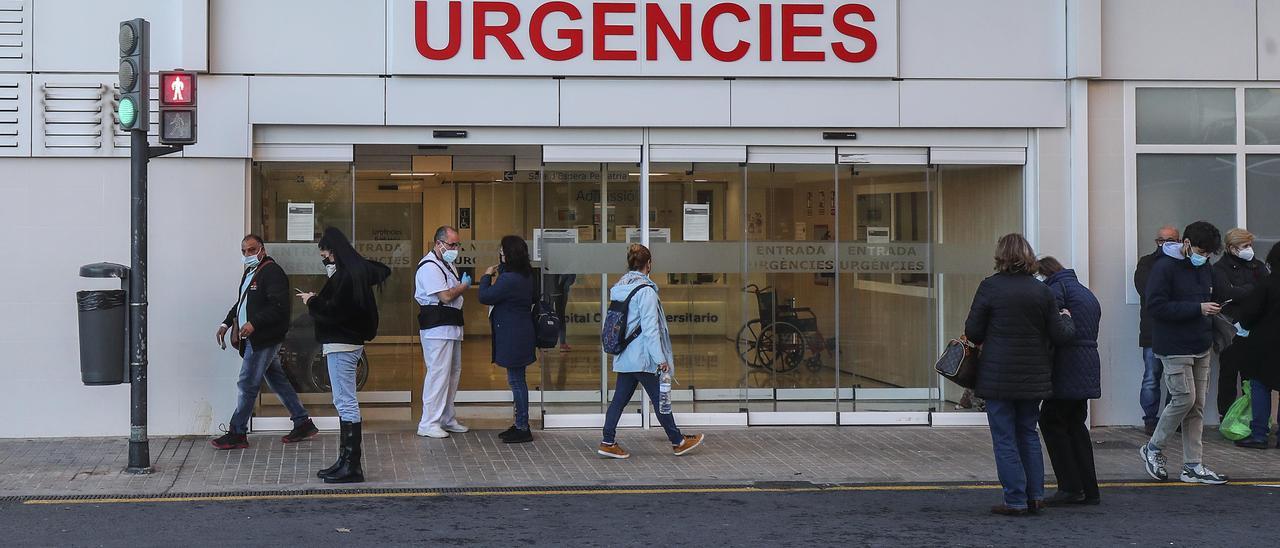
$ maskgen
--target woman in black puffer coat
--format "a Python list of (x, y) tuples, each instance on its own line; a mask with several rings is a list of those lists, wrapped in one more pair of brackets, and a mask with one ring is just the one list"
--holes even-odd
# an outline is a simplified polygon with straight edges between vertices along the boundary
[(1099, 302), (1089, 289), (1079, 282), (1074, 270), (1066, 269), (1053, 257), (1044, 257), (1039, 262), (1038, 274), (1054, 295), (1058, 308), (1070, 310), (1075, 332), (1074, 340), (1054, 346), (1053, 397), (1042, 404), (1039, 424), (1058, 483), (1058, 491), (1045, 502), (1050, 506), (1073, 504), (1098, 504), (1100, 500), (1090, 436), (1086, 422), (1088, 414), (1088, 400), (1100, 398), (1100, 358), (1096, 347), (1101, 313)]
[(1004, 504), (992, 508), (992, 513), (1014, 516), (1036, 511), (1044, 505), (1044, 469), (1039, 437), (1036, 430), (1041, 400), (1052, 397), (1053, 344), (1065, 344), (1076, 335), (1068, 312), (1059, 308), (1047, 286), (1033, 278), (1037, 262), (1032, 248), (1020, 234), (1008, 234), (998, 241), (995, 258), (996, 274), (983, 280), (976, 293), (965, 326), (965, 336), (972, 342), (981, 346), (975, 394), (985, 399), (998, 475), (1003, 488)]
[[(1213, 300), (1223, 305), (1222, 313), (1225, 317), (1238, 320), (1238, 305), (1269, 273), (1267, 265), (1255, 257), (1253, 246), (1255, 235), (1244, 229), (1235, 228), (1228, 231), (1224, 237), (1226, 248), (1220, 259), (1213, 266)], [(1239, 396), (1241, 384), (1240, 373), (1235, 364), (1219, 360), (1218, 385), (1216, 399), (1220, 419)], [(1224, 350), (1215, 344), (1215, 353)]]

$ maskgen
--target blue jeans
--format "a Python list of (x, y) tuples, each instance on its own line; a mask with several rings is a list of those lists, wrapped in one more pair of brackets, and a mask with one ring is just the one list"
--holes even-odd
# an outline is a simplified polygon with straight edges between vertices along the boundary
[(603, 442), (610, 444), (615, 443), (617, 425), (626, 406), (634, 395), (637, 384), (642, 384), (653, 405), (654, 410), (672, 445), (678, 445), (683, 442), (683, 436), (675, 424), (673, 414), (663, 414), (658, 412), (659, 391), (658, 393), (659, 377), (652, 373), (630, 373), (618, 372), (614, 396), (607, 412), (603, 433)]
[(250, 341), (244, 340), (245, 351), (237, 385), (239, 392), (237, 406), (232, 416), (228, 431), (237, 434), (248, 433), (248, 423), (261, 388), (261, 384), (265, 380), (270, 390), (276, 394), (288, 410), (295, 425), (305, 422), (309, 417), (296, 392), (289, 381), (280, 362), (278, 355), (282, 342), (260, 349), (254, 348)]
[(1140, 403), (1143, 410), (1143, 420), (1145, 425), (1153, 425), (1158, 421), (1161, 408), (1160, 402), (1161, 390), (1161, 379), (1163, 375), (1163, 362), (1155, 357), (1152, 348), (1146, 347), (1142, 349), (1145, 367), (1140, 392)]
[(1023, 509), (1028, 508), (1028, 500), (1044, 500), (1044, 466), (1040, 440), (1036, 430), (1039, 414), (1040, 400), (1000, 400), (986, 399), (986, 406), (998, 475), (1003, 490), (1004, 502), (1008, 507)]
[[(1271, 396), (1272, 391), (1265, 385), (1255, 380), (1250, 380), (1251, 402), (1251, 408), (1252, 416), (1250, 424), (1251, 430), (1250, 440), (1258, 440), (1266, 442), (1270, 426)], [(1280, 420), (1280, 410), (1278, 410), (1278, 420)]]
[(361, 349), (348, 352), (331, 352), (326, 357), (334, 407), (337, 411), (341, 421), (356, 423), (361, 422), (360, 410), (356, 394), (357, 388), (356, 379), (358, 362), (365, 349)]
[(526, 379), (527, 366), (523, 367), (516, 367), (506, 368), (508, 383), (512, 391), (514, 414), (514, 424), (518, 429), (529, 430), (529, 391)]

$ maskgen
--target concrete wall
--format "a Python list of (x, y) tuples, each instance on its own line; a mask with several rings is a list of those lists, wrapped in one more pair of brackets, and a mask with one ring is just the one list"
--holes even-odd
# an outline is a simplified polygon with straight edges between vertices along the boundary
[[(0, 293), (0, 346), (10, 349), (0, 367), (0, 415), (7, 418), (0, 430), (0, 437), (129, 435), (129, 386), (85, 387), (80, 382), (75, 290), (119, 288), (115, 281), (79, 279), (79, 265), (101, 260), (129, 264), (129, 162), (124, 159), (7, 159), (0, 162), (5, 176), (0, 179), (0, 211), (11, 267), (5, 278), (10, 289)], [(246, 160), (157, 159), (150, 169), (150, 348), (150, 433), (156, 435), (212, 432), (220, 421), (227, 422), (234, 404), (238, 359), (232, 351), (217, 352), (211, 334), (233, 301), (240, 267), (236, 250), (244, 229)]]

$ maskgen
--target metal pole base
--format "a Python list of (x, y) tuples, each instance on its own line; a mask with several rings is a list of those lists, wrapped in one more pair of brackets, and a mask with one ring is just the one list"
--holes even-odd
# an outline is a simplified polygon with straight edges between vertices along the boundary
[(129, 464), (126, 470), (129, 473), (139, 475), (151, 474), (154, 469), (150, 464), (149, 449), (149, 441), (143, 441), (139, 442), (130, 440), (129, 444), (128, 457)]

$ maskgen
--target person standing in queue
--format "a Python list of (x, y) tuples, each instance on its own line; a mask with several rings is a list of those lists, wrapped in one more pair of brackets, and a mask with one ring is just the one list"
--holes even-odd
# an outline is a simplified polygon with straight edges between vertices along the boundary
[(263, 380), (289, 411), (294, 428), (280, 440), (284, 443), (300, 442), (315, 436), (318, 431), (289, 380), (280, 362), (279, 353), (289, 327), (290, 311), (289, 282), (285, 271), (267, 253), (261, 236), (250, 234), (243, 238), (241, 245), (244, 266), (238, 299), (216, 331), (216, 339), (222, 350), (226, 348), (225, 336), (230, 332), (232, 345), (241, 353), (242, 361), (237, 387), (239, 392), (236, 408), (231, 418), (226, 434), (210, 442), (216, 449), (240, 449), (249, 447), (247, 437), (249, 421)]
[(534, 274), (530, 261), (527, 244), (520, 236), (509, 235), (502, 238), (499, 253), (499, 264), (488, 268), (479, 281), (479, 301), (493, 307), (489, 316), (492, 335), (492, 359), (495, 364), (506, 369), (507, 379), (513, 395), (513, 426), (498, 435), (504, 443), (524, 443), (533, 441), (529, 420), (529, 393), (526, 378), (527, 367), (536, 361), (536, 339), (531, 311), (534, 300)]
[(1004, 503), (991, 508), (991, 513), (1009, 516), (1023, 516), (1044, 509), (1044, 468), (1040, 440), (1036, 430), (1042, 400), (1053, 397), (1053, 345), (1067, 344), (1076, 335), (1069, 311), (1059, 308), (1050, 289), (1032, 276), (1037, 267), (1034, 251), (1022, 235), (1013, 233), (999, 238), (995, 255), (995, 274), (983, 280), (977, 290), (965, 324), (965, 334), (969, 341), (982, 347), (977, 370), (976, 395), (985, 399), (998, 476), (1003, 489)]
[[(1222, 314), (1235, 320), (1235, 301), (1243, 300), (1269, 273), (1266, 264), (1255, 257), (1253, 246), (1255, 235), (1242, 228), (1233, 228), (1224, 235), (1226, 250), (1217, 262), (1213, 264), (1213, 300), (1223, 305)], [(1219, 369), (1216, 401), (1219, 421), (1241, 393), (1241, 380), (1236, 364), (1219, 360)]]
[[(1222, 352), (1221, 359), (1224, 366), (1235, 366), (1250, 383), (1251, 417), (1249, 436), (1234, 443), (1239, 447), (1267, 450), (1271, 416), (1272, 391), (1280, 388), (1280, 354), (1276, 349), (1275, 341), (1280, 340), (1280, 243), (1272, 246), (1266, 257), (1266, 263), (1269, 268), (1268, 274), (1259, 281), (1250, 293), (1232, 302), (1232, 312), (1238, 329), (1235, 341)], [(1280, 447), (1280, 438), (1275, 446)]]
[(705, 438), (705, 434), (683, 435), (676, 424), (672, 413), (662, 413), (659, 407), (659, 372), (669, 372), (674, 378), (673, 355), (669, 332), (658, 294), (657, 286), (649, 277), (652, 267), (651, 252), (645, 245), (631, 244), (627, 256), (628, 270), (610, 290), (610, 300), (617, 302), (629, 301), (625, 334), (636, 334), (624, 350), (613, 359), (613, 369), (617, 377), (614, 396), (607, 411), (602, 440), (596, 452), (601, 456), (623, 460), (631, 455), (616, 442), (616, 429), (621, 416), (634, 394), (637, 385), (642, 385), (652, 401), (654, 410), (671, 444), (674, 455), (682, 456), (697, 448)]
[(1042, 403), (1039, 424), (1058, 483), (1057, 492), (1045, 500), (1048, 506), (1087, 504), (1092, 505), (1101, 503), (1090, 434), (1087, 423), (1088, 400), (1101, 397), (1100, 360), (1097, 343), (1101, 314), (1100, 304), (1095, 295), (1079, 281), (1074, 270), (1066, 268), (1054, 257), (1040, 258), (1037, 276), (1051, 289), (1059, 309), (1070, 310), (1075, 329), (1075, 337), (1069, 342), (1055, 345), (1052, 378), (1053, 396)]
[(434, 438), (446, 438), (452, 433), (464, 433), (470, 430), (456, 419), (454, 400), (459, 384), (461, 369), (461, 345), (463, 338), (463, 294), (473, 282), (469, 274), (459, 275), (454, 265), (462, 246), (457, 230), (450, 226), (441, 226), (435, 232), (433, 249), (418, 264), (415, 279), (415, 298), (420, 308), (418, 319), (424, 359), (425, 375), (422, 395), (423, 411), (416, 435)]
[(316, 340), (323, 345), (323, 353), (327, 362), (334, 406), (340, 418), (339, 457), (333, 465), (316, 473), (326, 483), (355, 483), (364, 481), (362, 465), (362, 422), (357, 396), (357, 367), (366, 342), (374, 339), (378, 331), (379, 313), (373, 288), (382, 286), (391, 273), (390, 268), (381, 263), (366, 259), (359, 254), (341, 231), (333, 227), (327, 227), (318, 245), (328, 278), (320, 293), (302, 293), (298, 294), (315, 321)]

